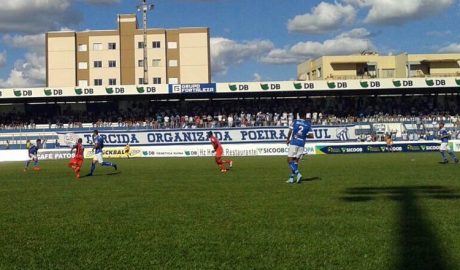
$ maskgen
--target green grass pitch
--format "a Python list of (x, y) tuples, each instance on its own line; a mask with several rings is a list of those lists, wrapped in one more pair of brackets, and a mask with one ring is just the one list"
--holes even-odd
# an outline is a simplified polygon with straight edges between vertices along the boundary
[[(234, 168), (226, 174), (220, 174), (212, 158), (183, 158), (112, 160), (118, 163), (120, 173), (114, 174), (111, 168), (97, 167), (95, 176), (75, 180), (65, 161), (41, 161), (41, 172), (22, 172), (23, 163), (0, 163), (0, 269), (439, 269), (460, 269), (460, 164), (440, 165), (440, 153), (396, 154), (333, 155), (311, 156), (305, 158), (300, 167), (304, 177), (310, 179), (300, 184), (287, 184), (288, 168), (285, 157), (260, 157), (234, 158)], [(89, 162), (85, 161), (83, 174), (89, 171)]]

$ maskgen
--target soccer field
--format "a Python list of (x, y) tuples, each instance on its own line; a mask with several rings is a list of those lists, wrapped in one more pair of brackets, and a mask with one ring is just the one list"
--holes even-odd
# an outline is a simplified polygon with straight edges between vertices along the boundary
[[(300, 167), (306, 181), (301, 184), (285, 184), (289, 171), (285, 157), (260, 157), (234, 158), (234, 168), (225, 175), (219, 172), (213, 158), (185, 158), (112, 160), (118, 163), (119, 169), (116, 174), (111, 168), (98, 167), (94, 176), (75, 180), (72, 171), (66, 167), (67, 161), (41, 161), (41, 172), (22, 172), (23, 163), (0, 163), (0, 269), (460, 269), (460, 164), (440, 165), (440, 153), (396, 154), (372, 154), (307, 156)], [(86, 161), (82, 174), (89, 170), (90, 163)]]

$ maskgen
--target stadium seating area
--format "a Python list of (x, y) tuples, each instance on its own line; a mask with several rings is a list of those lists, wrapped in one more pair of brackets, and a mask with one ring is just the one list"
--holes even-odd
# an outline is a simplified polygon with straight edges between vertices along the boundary
[(436, 122), (443, 121), (456, 123), (460, 121), (459, 112), (460, 96), (433, 96), (401, 96), (379, 97), (334, 97), (328, 98), (260, 99), (208, 100), (184, 101), (137, 101), (94, 103), (74, 104), (50, 104), (32, 105), (28, 104), (20, 110), (13, 109), (6, 112), (0, 112), (0, 129), (46, 128), (101, 127), (142, 127), (146, 126), (157, 128), (225, 127), (246, 126), (280, 126), (287, 125), (296, 112), (306, 113), (312, 120), (314, 124), (326, 125), (362, 122), (366, 123), (409, 122), (419, 125), (423, 122)]
[(381, 140), (384, 134), (389, 132), (395, 134), (395, 139), (404, 140), (435, 139), (438, 123), (442, 121), (453, 134), (453, 138), (460, 138), (460, 109), (457, 105), (460, 101), (460, 95), (448, 95), (400, 96), (365, 97), (281, 98), (235, 99), (211, 100), (127, 101), (56, 104), (27, 104), (20, 108), (15, 107), (0, 113), (0, 131), (11, 132), (23, 130), (72, 129), (103, 129), (188, 128), (248, 127), (257, 126), (288, 126), (297, 113), (301, 113), (312, 119), (313, 125), (331, 125), (358, 124), (356, 131), (361, 141), (372, 141)]

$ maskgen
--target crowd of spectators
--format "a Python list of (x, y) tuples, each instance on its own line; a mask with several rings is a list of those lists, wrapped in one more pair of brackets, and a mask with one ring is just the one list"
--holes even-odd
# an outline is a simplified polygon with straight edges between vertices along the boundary
[(424, 122), (452, 122), (460, 125), (460, 95), (452, 95), (438, 96), (425, 96), (354, 97), (294, 98), (274, 99), (274, 98), (219, 100), (175, 101), (132, 101), (78, 104), (78, 109), (72, 104), (57, 104), (27, 105), (22, 109), (12, 109), (5, 112), (0, 112), (0, 129), (31, 129), (45, 125), (50, 128), (82, 128), (86, 122), (93, 127), (119, 127), (134, 128), (138, 127), (161, 128), (195, 128), (267, 126), (286, 126), (300, 114), (309, 118), (316, 125), (326, 125), (364, 123), (408, 122), (420, 124)]

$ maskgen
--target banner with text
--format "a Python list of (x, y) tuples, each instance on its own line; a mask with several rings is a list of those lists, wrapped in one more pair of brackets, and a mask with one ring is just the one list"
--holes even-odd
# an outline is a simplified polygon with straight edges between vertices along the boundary
[[(434, 152), (439, 151), (440, 145), (440, 141), (429, 141), (409, 142), (396, 142), (389, 149), (384, 142), (364, 143), (351, 143), (321, 142), (323, 143), (314, 142), (305, 144), (304, 155), (329, 154), (350, 154), (403, 152), (407, 153), (416, 152)], [(130, 158), (163, 157), (209, 157), (214, 156), (213, 149), (210, 144), (205, 145), (195, 144), (189, 145), (183, 144), (181, 145), (165, 145), (151, 146), (131, 147)], [(224, 151), (224, 156), (286, 156), (288, 153), (288, 146), (284, 143), (241, 143), (239, 144), (229, 144), (223, 145)], [(60, 159), (70, 159), (72, 156), (69, 149), (42, 149), (38, 151), (39, 160)], [(0, 162), (7, 161), (23, 161), (28, 159), (27, 150), (0, 150)], [(104, 158), (128, 158), (128, 154), (125, 152), (124, 147), (110, 147), (104, 148), (103, 153)], [(460, 140), (454, 140), (450, 142), (450, 146), (455, 152), (460, 152)], [(94, 153), (91, 148), (85, 148), (85, 158), (94, 158)]]
[(217, 83), (217, 93), (231, 93), (258, 92), (307, 91), (343, 90), (358, 90), (377, 89), (432, 88), (456, 87), (460, 87), (460, 78), (451, 77), (439, 78), (410, 78), (380, 79), (342, 80), (326, 80), (304, 81), (279, 81), (257, 82), (243, 82), (221, 83)]
[(294, 92), (305, 91), (309, 92), (335, 90), (352, 90), (357, 91), (361, 90), (384, 89), (447, 88), (460, 88), (460, 77), (431, 77), (429, 78), (375, 78), (348, 80), (325, 80), (303, 81), (278, 81), (244, 82), (210, 83), (178, 84), (133, 85), (105, 86), (98, 86), (50, 88), (12, 88), (0, 89), (0, 99), (5, 98), (46, 98), (88, 96), (136, 95), (168, 94), (221, 93), (233, 93), (236, 95), (239, 93), (262, 92)]
[(0, 89), (0, 98), (42, 98), (47, 97), (51, 98), (56, 97), (66, 97), (89, 96), (109, 96), (113, 95), (117, 96), (124, 95), (143, 95), (164, 94), (168, 94), (168, 85), (129, 85), (125, 86), (110, 86), (106, 87), (100, 86), (76, 87), (50, 88), (26, 88), (4, 89)]
[(169, 87), (169, 93), (172, 94), (187, 94), (194, 93), (192, 94), (201, 93), (215, 93), (216, 91), (216, 84), (214, 83), (208, 83), (206, 84), (170, 84)]
[[(207, 135), (208, 130), (202, 129), (182, 129), (180, 130), (159, 130), (137, 131), (100, 131), (100, 134), (103, 138), (106, 146), (119, 146), (129, 144), (133, 146), (139, 145), (172, 145), (195, 144), (210, 144)], [(246, 143), (286, 143), (288, 132), (288, 127), (267, 127), (265, 128), (248, 128), (220, 129), (212, 130), (215, 135), (223, 144)], [(309, 139), (309, 141), (343, 141), (356, 140), (355, 130), (355, 126), (351, 125), (345, 126), (317, 126), (313, 128), (314, 139)], [(58, 133), (59, 141), (62, 146), (69, 146), (75, 144), (78, 138), (83, 138), (83, 145), (93, 145), (92, 132), (77, 132), (75, 133)]]

